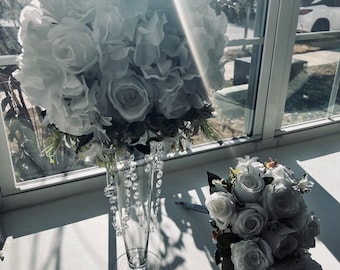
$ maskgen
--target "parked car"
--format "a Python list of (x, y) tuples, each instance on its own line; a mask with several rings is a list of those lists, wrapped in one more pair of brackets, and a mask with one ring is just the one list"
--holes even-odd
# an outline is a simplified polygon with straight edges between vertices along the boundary
[(302, 0), (298, 20), (297, 28), (297, 32), (310, 32), (327, 31), (340, 30), (340, 0)]

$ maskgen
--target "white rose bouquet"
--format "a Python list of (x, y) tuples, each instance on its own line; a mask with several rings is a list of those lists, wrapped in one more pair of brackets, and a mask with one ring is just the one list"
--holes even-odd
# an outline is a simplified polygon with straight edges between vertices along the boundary
[(236, 168), (229, 168), (229, 174), (227, 178), (222, 178), (208, 171), (208, 180), (210, 188), (210, 195), (206, 200), (205, 205), (212, 218), (210, 223), (214, 227), (213, 236), (213, 241), (217, 246), (215, 258), (217, 264), (222, 264), (222, 270), (229, 270), (303, 269), (310, 258), (308, 251), (309, 248), (315, 247), (315, 238), (320, 232), (319, 220), (314, 213), (308, 210), (303, 198), (303, 194), (309, 191), (313, 184), (305, 175), (300, 179), (296, 179), (292, 171), (279, 163), (270, 159), (269, 162), (260, 163), (257, 157), (244, 156), (246, 158), (238, 158)]
[(225, 35), (227, 23), (225, 14), (219, 14), (208, 0), (86, 0), (34, 0), (23, 9), (20, 16), (19, 42), (22, 46), (22, 54), (18, 59), (19, 69), (12, 74), (18, 80), (32, 105), (44, 108), (44, 124), (54, 126), (57, 131), (47, 152), (53, 155), (57, 143), (65, 139), (79, 151), (85, 152), (90, 149), (96, 149), (97, 157), (105, 163), (105, 156), (121, 145), (133, 146), (145, 152), (151, 140), (161, 140), (165, 138), (172, 138), (171, 143), (190, 138), (200, 130), (208, 137), (217, 140), (217, 135), (207, 121), (212, 115), (213, 110), (209, 100), (207, 88), (222, 88), (223, 78), (223, 56), (226, 39)]

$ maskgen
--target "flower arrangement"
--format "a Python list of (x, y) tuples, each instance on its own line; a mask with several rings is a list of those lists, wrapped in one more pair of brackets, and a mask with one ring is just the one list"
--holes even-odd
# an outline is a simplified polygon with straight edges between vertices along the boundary
[(303, 198), (303, 194), (309, 191), (313, 184), (305, 175), (300, 179), (296, 179), (292, 171), (276, 161), (271, 160), (260, 164), (257, 157), (244, 156), (246, 158), (237, 158), (238, 163), (235, 169), (229, 168), (229, 177), (224, 179), (208, 171), (208, 178), (210, 189), (210, 195), (206, 200), (205, 204), (212, 218), (211, 224), (215, 228), (213, 232), (213, 240), (217, 247), (215, 258), (217, 264), (222, 263), (222, 270), (233, 269), (237, 270), (294, 269), (292, 270), (304, 269), (306, 263), (310, 256), (307, 249), (315, 247), (315, 238), (320, 232), (319, 220), (312, 212), (308, 210)]
[(209, 100), (207, 88), (219, 88), (223, 82), (223, 55), (226, 39), (225, 35), (227, 20), (223, 13), (218, 15), (209, 0), (188, 0), (184, 1), (150, 0), (34, 0), (23, 9), (20, 16), (19, 42), (22, 47), (22, 53), (18, 60), (19, 68), (12, 74), (20, 83), (31, 104), (44, 108), (44, 124), (57, 128), (46, 151), (52, 158), (55, 150), (62, 140), (75, 147), (78, 152), (91, 153), (101, 162), (106, 162), (109, 155), (122, 145), (133, 146), (142, 151), (147, 151), (149, 142), (168, 139), (170, 146), (184, 139), (191, 139), (200, 129), (208, 137), (217, 140), (218, 136), (212, 127), (208, 124), (207, 119), (213, 116), (213, 109)]

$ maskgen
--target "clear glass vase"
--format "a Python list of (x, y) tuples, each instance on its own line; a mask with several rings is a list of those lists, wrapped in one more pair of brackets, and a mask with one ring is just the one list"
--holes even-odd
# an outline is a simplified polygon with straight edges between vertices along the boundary
[(133, 150), (125, 148), (115, 154), (115, 164), (113, 174), (109, 169), (107, 173), (108, 181), (104, 191), (111, 204), (112, 218), (112, 225), (116, 231), (118, 236), (122, 236), (124, 240), (126, 255), (119, 259), (116, 264), (121, 264), (120, 266), (116, 265), (113, 269), (162, 269), (161, 262), (154, 253), (148, 252), (149, 236), (150, 232), (157, 228), (157, 213), (159, 208), (159, 204), (163, 172), (163, 147), (161, 142), (151, 142), (150, 147), (150, 154), (144, 154), (134, 149)]

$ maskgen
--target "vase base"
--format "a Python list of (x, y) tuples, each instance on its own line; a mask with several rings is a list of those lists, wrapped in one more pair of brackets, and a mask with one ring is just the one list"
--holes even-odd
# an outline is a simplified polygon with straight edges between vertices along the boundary
[(147, 265), (144, 267), (138, 268), (131, 268), (128, 262), (127, 258), (126, 253), (125, 253), (118, 257), (113, 266), (112, 270), (168, 270), (168, 268), (164, 267), (163, 264), (162, 260), (159, 256), (154, 253), (150, 251), (148, 251), (147, 260)]

